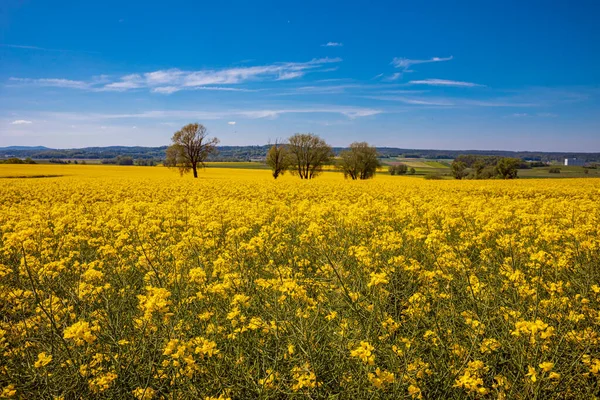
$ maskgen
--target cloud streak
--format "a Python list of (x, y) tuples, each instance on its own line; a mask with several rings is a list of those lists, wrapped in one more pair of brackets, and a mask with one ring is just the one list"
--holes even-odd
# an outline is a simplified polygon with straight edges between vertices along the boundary
[(88, 89), (92, 86), (88, 83), (83, 81), (72, 80), (66, 79), (41, 79), (19, 78), (11, 77), (8, 82), (13, 82), (17, 84), (31, 85), (35, 86), (48, 87), (66, 88), (77, 89)]
[(342, 47), (343, 45), (343, 43), (337, 42), (328, 42), (325, 44), (321, 45), (321, 47)]
[(417, 59), (412, 59), (397, 57), (394, 58), (391, 63), (394, 67), (401, 70), (401, 72), (397, 72), (384, 79), (391, 81), (397, 80), (401, 78), (404, 73), (413, 72), (410, 68), (414, 65), (429, 63), (435, 63), (449, 61), (453, 59), (453, 55), (448, 57), (434, 57), (430, 59), (421, 60)]
[(416, 85), (444, 86), (457, 87), (484, 87), (485, 85), (478, 84), (469, 82), (448, 80), (440, 79), (426, 79), (424, 80), (415, 80), (409, 81), (409, 84)]
[[(128, 74), (112, 80), (107, 76), (102, 76), (102, 80), (94, 79), (87, 81), (82, 81), (58, 78), (48, 79), (36, 79), (12, 77), (10, 81), (15, 83), (48, 87), (79, 89), (99, 92), (104, 91), (124, 92), (139, 89), (147, 89), (154, 93), (165, 94), (171, 94), (182, 90), (236, 90), (222, 85), (235, 85), (257, 81), (279, 81), (299, 78), (310, 72), (326, 72), (325, 65), (342, 62), (342, 58), (319, 58), (304, 62), (286, 62), (260, 66), (240, 67), (221, 69), (210, 69), (191, 71), (180, 70), (176, 68), (143, 73)], [(218, 89), (216, 85), (221, 85)]]
[(16, 120), (9, 123), (12, 125), (25, 125), (32, 124), (32, 121), (26, 120)]
[(0, 44), (0, 47), (19, 49), (27, 50), (31, 50), (51, 52), (60, 52), (81, 53), (96, 54), (100, 54), (99, 52), (87, 51), (73, 50), (59, 49), (47, 48), (35, 46), (26, 45), (4, 44)]
[(515, 101), (512, 99), (500, 99), (478, 100), (444, 97), (416, 97), (379, 95), (381, 96), (365, 96), (363, 97), (376, 100), (398, 102), (411, 105), (449, 107), (535, 107), (540, 106), (540, 104)]
[(448, 57), (434, 57), (430, 59), (423, 60), (403, 58), (395, 57), (392, 61), (392, 65), (397, 68), (400, 68), (404, 70), (404, 72), (413, 72), (408, 69), (413, 65), (428, 63), (432, 63), (449, 61), (453, 59), (453, 55)]
[(340, 114), (352, 119), (376, 115), (384, 112), (379, 109), (362, 107), (342, 106), (321, 106), (319, 107), (295, 108), (272, 108), (248, 110), (206, 111), (182, 110), (154, 110), (135, 113), (115, 114), (89, 113), (57, 112), (46, 112), (42, 113), (42, 117), (62, 120), (81, 121), (94, 121), (128, 119), (148, 119), (152, 120), (159, 119), (180, 119), (184, 120), (191, 119), (213, 120), (226, 119), (230, 120), (236, 117), (243, 117), (251, 119), (274, 118), (286, 114), (298, 114), (321, 113)]

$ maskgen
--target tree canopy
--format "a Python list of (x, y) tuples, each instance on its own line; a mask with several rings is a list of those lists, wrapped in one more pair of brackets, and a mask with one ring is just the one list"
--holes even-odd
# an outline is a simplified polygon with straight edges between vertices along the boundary
[(382, 165), (378, 158), (378, 154), (376, 148), (368, 145), (366, 142), (355, 142), (350, 145), (349, 150), (345, 150), (340, 153), (340, 158), (338, 166), (344, 174), (344, 177), (349, 177), (353, 180), (360, 179), (362, 180), (372, 178), (375, 174), (377, 169)]
[(289, 152), (286, 146), (276, 141), (275, 143), (269, 150), (266, 157), (266, 161), (267, 165), (271, 168), (274, 179), (276, 179), (281, 175), (283, 175), (290, 165), (291, 160)]
[(287, 147), (290, 155), (290, 169), (293, 174), (297, 174), (302, 179), (312, 179), (322, 172), (322, 167), (332, 159), (334, 155), (331, 146), (318, 136), (310, 133), (303, 134), (297, 133), (289, 138)]
[(192, 123), (183, 127), (172, 136), (172, 145), (167, 148), (166, 155), (165, 166), (178, 169), (181, 175), (193, 171), (194, 178), (198, 178), (197, 169), (205, 166), (204, 162), (209, 155), (216, 152), (216, 146), (220, 141), (216, 138), (209, 138), (206, 127), (198, 123)]

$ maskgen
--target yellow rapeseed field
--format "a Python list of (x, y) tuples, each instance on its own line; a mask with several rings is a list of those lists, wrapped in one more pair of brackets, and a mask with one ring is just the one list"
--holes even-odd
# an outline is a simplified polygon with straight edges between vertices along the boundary
[(600, 394), (600, 179), (488, 181), (435, 181), (379, 174), (372, 181), (345, 181), (340, 173), (329, 172), (310, 182), (287, 175), (275, 182), (265, 170), (205, 169), (196, 180), (161, 167), (2, 165), (0, 177), (56, 175), (44, 178), (0, 178), (0, 397), (30, 399), (74, 398), (197, 399), (369, 398), (412, 399), (497, 398), (513, 399), (592, 398)]

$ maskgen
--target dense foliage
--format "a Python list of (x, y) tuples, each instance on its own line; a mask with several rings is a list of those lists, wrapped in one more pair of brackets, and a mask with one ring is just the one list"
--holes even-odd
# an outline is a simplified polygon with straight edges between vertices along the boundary
[(375, 147), (370, 146), (365, 142), (355, 142), (350, 145), (348, 150), (340, 152), (337, 166), (343, 173), (345, 177), (349, 177), (353, 180), (359, 179), (361, 180), (373, 178), (378, 168), (382, 166), (381, 162), (379, 160), (377, 151)]
[(12, 157), (14, 158), (3, 159), (5, 160), (0, 159), (0, 164), (36, 164), (36, 162), (30, 158), (22, 159)]

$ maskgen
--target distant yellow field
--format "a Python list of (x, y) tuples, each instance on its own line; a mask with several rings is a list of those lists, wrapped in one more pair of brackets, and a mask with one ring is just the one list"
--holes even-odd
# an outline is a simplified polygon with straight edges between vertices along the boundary
[(58, 175), (50, 178), (0, 178), (0, 397), (31, 398), (243, 399), (320, 398), (340, 394), (339, 398), (504, 398), (508, 399), (587, 398), (598, 392), (600, 376), (600, 179), (485, 181), (435, 181), (379, 174), (371, 181), (346, 181), (340, 173), (328, 172), (309, 182), (287, 174), (275, 182), (267, 170), (206, 168), (197, 180), (162, 167), (128, 167), (93, 165), (0, 165), (0, 177)]

